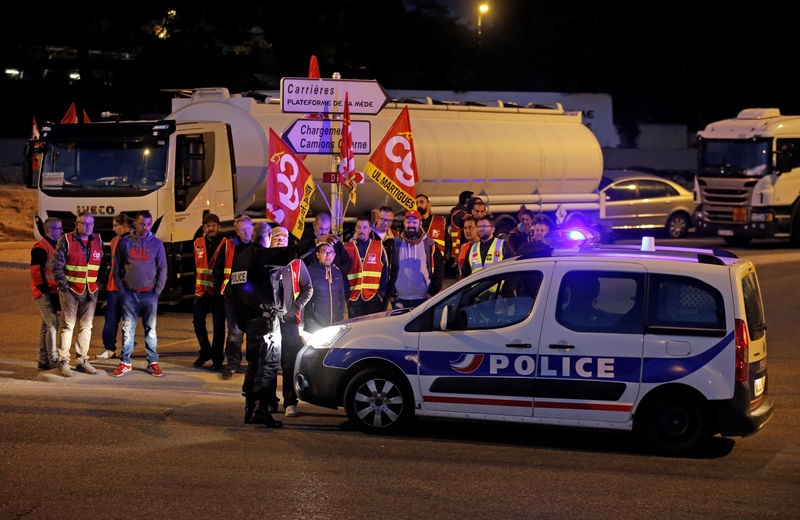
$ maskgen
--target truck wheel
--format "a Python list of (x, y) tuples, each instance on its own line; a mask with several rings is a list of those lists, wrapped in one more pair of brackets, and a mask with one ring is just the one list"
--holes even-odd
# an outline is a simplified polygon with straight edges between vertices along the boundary
[(648, 401), (637, 420), (637, 427), (647, 443), (658, 451), (672, 455), (684, 454), (698, 449), (704, 446), (711, 436), (710, 429), (705, 408), (701, 402), (689, 392), (672, 390), (661, 392)]
[(669, 218), (665, 227), (668, 237), (676, 239), (683, 238), (688, 234), (688, 230), (690, 226), (689, 217), (683, 213), (676, 213)]
[(752, 237), (742, 236), (728, 236), (723, 238), (727, 245), (736, 247), (737, 246), (745, 246), (751, 242)]
[(413, 394), (406, 380), (388, 369), (366, 369), (355, 376), (347, 385), (344, 396), (344, 403), (346, 412), (351, 422), (366, 433), (375, 434), (386, 434), (393, 433), (408, 424), (413, 416)]

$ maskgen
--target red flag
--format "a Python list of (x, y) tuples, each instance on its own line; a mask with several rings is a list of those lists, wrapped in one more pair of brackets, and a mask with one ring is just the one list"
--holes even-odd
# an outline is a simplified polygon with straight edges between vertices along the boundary
[(83, 119), (83, 123), (90, 123), (89, 117), (88, 116), (85, 110), (82, 111)]
[(312, 55), (310, 60), (308, 77), (314, 79), (320, 78), (320, 74), (317, 59), (315, 55)]
[(315, 188), (312, 176), (286, 143), (270, 127), (269, 136), (269, 157), (266, 193), (266, 216), (287, 229), (299, 239), (303, 235), (305, 217), (309, 209), (311, 196)]
[(61, 121), (62, 124), (77, 124), (78, 122), (76, 107), (74, 101), (68, 109)]
[(40, 134), (36, 120), (34, 115), (33, 119), (31, 139), (34, 140), (39, 140), (40, 138)]
[(356, 204), (356, 182), (355, 161), (352, 146), (352, 135), (350, 114), (349, 107), (349, 93), (345, 93), (345, 103), (341, 133), (341, 139), (340, 162), (339, 167), (340, 181), (346, 185), (349, 191), (349, 197), (352, 204)]
[(414, 151), (413, 139), (408, 111), (406, 106), (369, 160), (364, 170), (364, 176), (372, 179), (393, 198), (401, 205), (408, 210), (416, 209), (415, 192), (415, 185), (418, 180), (418, 174)]

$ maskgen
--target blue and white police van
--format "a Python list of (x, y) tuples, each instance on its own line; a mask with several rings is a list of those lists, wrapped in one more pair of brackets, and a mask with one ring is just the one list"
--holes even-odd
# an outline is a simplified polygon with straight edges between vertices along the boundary
[(757, 432), (771, 416), (774, 405), (768, 394), (766, 328), (759, 285), (753, 263), (725, 251), (678, 248), (655, 248), (646, 236), (642, 248), (586, 246), (557, 249), (574, 233), (558, 231), (549, 239), (557, 245), (549, 256), (511, 258), (466, 277), (415, 309), (394, 311), (343, 322), (314, 333), (297, 357), (294, 383), (301, 400), (333, 409), (343, 405), (351, 422), (368, 433), (390, 433), (406, 425), (414, 416), (513, 422), (638, 431), (651, 446), (667, 453), (683, 453), (700, 447), (713, 435), (744, 436)]

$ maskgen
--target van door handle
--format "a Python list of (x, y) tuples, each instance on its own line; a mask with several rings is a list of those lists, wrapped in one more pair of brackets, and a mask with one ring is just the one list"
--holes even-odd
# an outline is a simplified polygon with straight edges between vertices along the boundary
[(507, 346), (505, 347), (512, 348), (531, 348), (531, 344), (529, 343), (510, 343), (505, 345)]
[(575, 348), (575, 346), (574, 345), (564, 344), (550, 344), (549, 347), (551, 349), (570, 350)]

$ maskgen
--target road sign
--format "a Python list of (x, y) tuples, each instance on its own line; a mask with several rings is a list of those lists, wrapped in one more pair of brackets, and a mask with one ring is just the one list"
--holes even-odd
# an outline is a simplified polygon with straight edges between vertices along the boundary
[(390, 99), (389, 95), (377, 81), (371, 80), (347, 80), (300, 78), (281, 78), (281, 97), (282, 111), (290, 113), (313, 113), (336, 114), (343, 113), (345, 92), (349, 94), (350, 114), (377, 114)]
[[(324, 184), (345, 184), (346, 180), (345, 176), (337, 171), (338, 172), (323, 172), (323, 176), (322, 178)], [(358, 172), (358, 170), (355, 174), (355, 184), (364, 184), (364, 177), (363, 172)]]
[[(297, 154), (336, 154), (340, 153), (342, 126), (342, 120), (318, 119), (299, 119), (283, 132), (282, 138)], [(370, 121), (355, 121), (351, 122), (351, 129), (354, 154), (371, 154)]]

